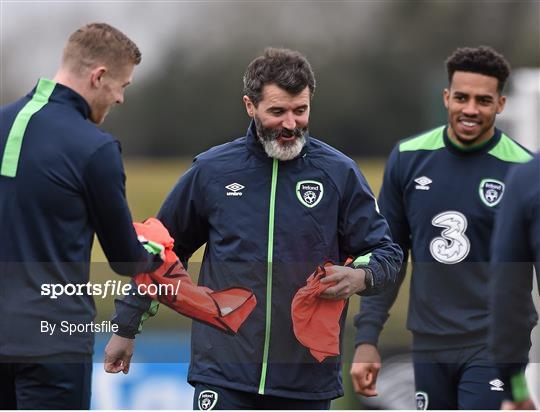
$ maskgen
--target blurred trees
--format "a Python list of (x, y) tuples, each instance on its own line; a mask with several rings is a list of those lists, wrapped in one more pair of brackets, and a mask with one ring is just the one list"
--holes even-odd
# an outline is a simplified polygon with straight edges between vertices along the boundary
[[(143, 66), (151, 64), (158, 67), (152, 74), (140, 79), (127, 91), (127, 105), (112, 112), (104, 127), (124, 142), (124, 154), (139, 156), (192, 156), (210, 147), (243, 135), (249, 122), (242, 104), (242, 77), (248, 63), (268, 46), (295, 48), (307, 56), (315, 70), (318, 84), (312, 108), (311, 133), (353, 156), (386, 155), (396, 141), (440, 124), (447, 119), (442, 102), (442, 90), (447, 84), (444, 60), (458, 46), (491, 45), (505, 55), (513, 67), (540, 67), (540, 1), (435, 1), (395, 1), (323, 2), (239, 2), (125, 3), (126, 13), (132, 21), (134, 31), (152, 37), (165, 27), (157, 16), (178, 22), (159, 46), (162, 58), (149, 61), (152, 51), (143, 49)], [(9, 56), (15, 49), (4, 46), (4, 56)], [(3, 89), (9, 96), (9, 82), (4, 82)], [(107, 10), (103, 9), (103, 20), (107, 21)]]

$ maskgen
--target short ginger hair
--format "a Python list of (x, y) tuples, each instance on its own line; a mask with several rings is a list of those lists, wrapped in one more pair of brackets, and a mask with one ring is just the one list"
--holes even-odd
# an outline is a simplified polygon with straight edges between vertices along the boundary
[(90, 23), (80, 28), (71, 34), (65, 47), (62, 58), (62, 64), (67, 66), (74, 72), (81, 73), (86, 69), (91, 68), (97, 65), (105, 65), (111, 70), (119, 69), (130, 63), (137, 66), (141, 61), (141, 52), (135, 43), (119, 30), (105, 23)]

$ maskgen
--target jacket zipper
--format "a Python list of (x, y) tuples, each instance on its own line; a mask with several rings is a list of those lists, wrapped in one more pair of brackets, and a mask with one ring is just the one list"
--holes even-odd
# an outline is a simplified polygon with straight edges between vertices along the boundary
[(278, 169), (278, 159), (273, 159), (272, 177), (270, 199), (269, 213), (268, 236), (267, 269), (266, 301), (265, 332), (264, 348), (263, 353), (262, 367), (258, 393), (264, 395), (267, 370), (269, 346), (270, 340), (272, 292), (272, 281), (273, 259), (274, 225), (274, 219), (275, 203)]

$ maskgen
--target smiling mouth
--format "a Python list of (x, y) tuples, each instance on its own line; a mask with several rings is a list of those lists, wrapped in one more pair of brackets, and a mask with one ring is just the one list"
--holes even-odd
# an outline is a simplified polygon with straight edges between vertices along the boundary
[(479, 126), (479, 122), (477, 121), (461, 119), (457, 121), (461, 126), (462, 128), (467, 129), (471, 129), (475, 128)]

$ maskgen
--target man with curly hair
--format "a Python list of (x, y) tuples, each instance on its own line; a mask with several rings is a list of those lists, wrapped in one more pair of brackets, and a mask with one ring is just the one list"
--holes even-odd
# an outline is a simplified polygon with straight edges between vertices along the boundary
[[(511, 69), (503, 56), (491, 48), (483, 46), (475, 48), (458, 48), (446, 61), (449, 85), (443, 92), (443, 101), (448, 113), (448, 124), (402, 141), (393, 150), (388, 161), (379, 200), (381, 211), (389, 223), (393, 237), (405, 253), (405, 263), (411, 250), (413, 265), (407, 326), (413, 335), (413, 357), (417, 409), (498, 409), (507, 392), (508, 383), (501, 380), (487, 349), (487, 335), (490, 315), (488, 289), (490, 274), (490, 239), (498, 204), (505, 194), (505, 176), (510, 165), (530, 160), (532, 155), (494, 126), (496, 116), (503, 111), (506, 99), (502, 92)], [(397, 284), (382, 295), (362, 298), (360, 312), (354, 321), (357, 328), (356, 351), (351, 371), (356, 392), (366, 396), (377, 395), (375, 384), (380, 366), (380, 358), (377, 346), (379, 336), (405, 275), (405, 268), (401, 269)]]

